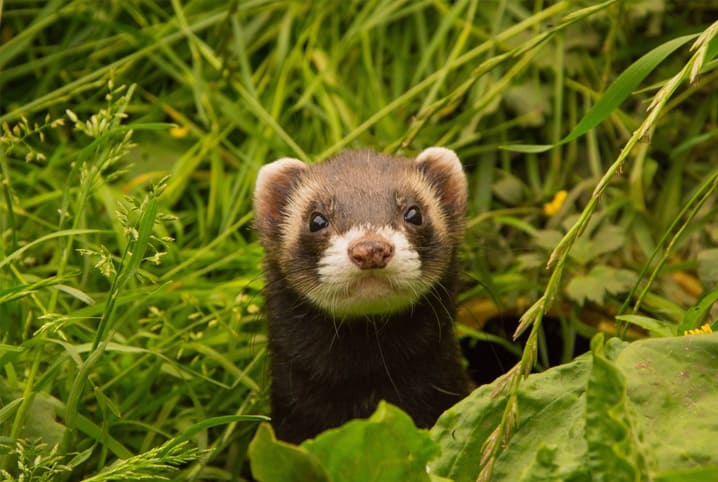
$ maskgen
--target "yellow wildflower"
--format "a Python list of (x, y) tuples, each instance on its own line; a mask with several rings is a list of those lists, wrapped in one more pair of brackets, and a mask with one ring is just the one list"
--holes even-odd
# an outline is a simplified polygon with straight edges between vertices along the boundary
[(683, 335), (692, 335), (703, 334), (712, 333), (713, 331), (710, 324), (706, 323), (701, 326), (701, 327), (696, 329), (686, 330)]
[(171, 137), (177, 138), (181, 138), (185, 137), (188, 133), (190, 129), (186, 126), (174, 126), (169, 129), (169, 133)]
[(545, 215), (550, 217), (556, 214), (562, 206), (567, 197), (567, 190), (561, 190), (556, 193), (553, 199), (549, 202), (544, 204), (543, 209)]

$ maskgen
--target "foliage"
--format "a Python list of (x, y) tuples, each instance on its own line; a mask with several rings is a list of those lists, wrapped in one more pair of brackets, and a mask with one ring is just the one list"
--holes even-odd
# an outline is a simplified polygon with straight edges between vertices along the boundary
[[(601, 334), (592, 340), (592, 353), (580, 356), (572, 362), (528, 377), (519, 389), (519, 426), (495, 461), (491, 480), (572, 480), (670, 480), (680, 474), (697, 478), (715, 476), (718, 470), (718, 460), (712, 447), (713, 432), (718, 421), (710, 412), (716, 395), (710, 380), (714, 376), (713, 361), (718, 354), (718, 334), (643, 340), (629, 344), (612, 338), (605, 345)], [(507, 395), (495, 396), (505, 378), (490, 385), (483, 386), (443, 415), (431, 432), (442, 448), (441, 456), (432, 463), (432, 471), (458, 481), (474, 481), (485, 440), (491, 440), (493, 420), (501, 416)]]
[(259, 481), (327, 481), (331, 480), (354, 481), (430, 481), (430, 476), (426, 472), (427, 462), (438, 452), (436, 444), (431, 439), (427, 431), (417, 429), (409, 416), (397, 408), (385, 402), (381, 402), (376, 411), (369, 419), (351, 421), (339, 429), (329, 430), (310, 440), (304, 442), (298, 447), (276, 440), (268, 423), (261, 426), (250, 446), (249, 453), (254, 477)]
[[(718, 474), (718, 463), (713, 440), (718, 421), (710, 412), (716, 401), (713, 364), (718, 354), (718, 334), (644, 340), (630, 344), (614, 338), (605, 343), (602, 334), (593, 339), (591, 353), (580, 356), (571, 362), (527, 377), (518, 392), (520, 411), (517, 430), (505, 442), (505, 447), (495, 461), (491, 481), (680, 480), (708, 480)], [(506, 378), (477, 389), (467, 398), (443, 414), (431, 432), (435, 445), (396, 408), (383, 404), (370, 419), (353, 421), (338, 429), (328, 431), (297, 447), (275, 440), (269, 425), (261, 427), (249, 450), (254, 476), (260, 481), (283, 480), (405, 481), (434, 480), (475, 481), (485, 443), (491, 440), (494, 421), (501, 416), (507, 397), (497, 395)], [(440, 446), (440, 455), (432, 458), (427, 474), (426, 455), (436, 454)]]
[[(664, 481), (711, 476), (708, 469), (656, 464), (641, 442), (619, 437), (645, 422), (632, 414), (631, 379), (621, 361), (633, 344), (615, 358), (593, 347), (605, 371), (588, 375), (576, 368), (589, 357), (541, 374), (527, 375), (534, 369), (572, 360), (579, 342), (602, 330), (634, 337), (679, 335), (714, 329), (718, 271), (716, 207), (718, 116), (715, 8), (665, 0), (585, 2), (500, 0), (331, 2), (178, 0), (156, 2), (66, 0), (0, 0), (0, 444), (0, 469), (5, 479), (83, 479), (165, 477), (181, 480), (230, 479), (248, 475), (244, 456), (266, 406), (266, 350), (262, 314), (260, 251), (251, 229), (251, 191), (256, 170), (267, 161), (288, 155), (314, 161), (355, 146), (409, 154), (434, 144), (457, 150), (470, 178), (471, 193), (459, 326), (467, 344), (487, 342), (478, 370), (501, 348), (519, 363), (499, 382), (504, 390), (493, 399), (483, 387), (470, 400), (493, 407), (473, 442), (495, 441), (470, 454), (498, 475), (527, 435), (532, 398), (563, 385), (537, 386), (534, 381), (568, 371), (586, 382), (570, 393), (594, 393), (591, 381), (602, 375), (612, 383), (592, 401), (592, 435), (585, 440), (597, 468), (619, 460), (627, 472), (645, 470)], [(528, 450), (526, 480), (572, 471), (577, 461), (551, 441), (563, 434), (550, 432)], [(356, 424), (326, 438), (346, 449), (330, 455), (348, 456), (360, 430), (386, 430), (402, 416), (384, 406), (384, 418)], [(518, 343), (491, 323), (523, 314), (520, 330), (528, 332)], [(419, 441), (416, 459), (396, 468), (417, 467), (433, 452)], [(268, 450), (285, 450), (262, 427), (253, 447), (263, 440)], [(711, 344), (714, 335), (698, 335), (665, 342)], [(552, 323), (559, 325), (560, 353), (548, 350)], [(685, 373), (696, 374), (703, 359), (682, 358)], [(437, 469), (454, 453), (444, 448), (431, 476), (455, 474)], [(323, 450), (308, 443), (287, 457)], [(584, 412), (554, 421), (568, 424)], [(622, 395), (620, 377), (626, 377), (627, 396)], [(441, 421), (460, 415), (459, 406)], [(669, 417), (683, 416), (675, 405)]]

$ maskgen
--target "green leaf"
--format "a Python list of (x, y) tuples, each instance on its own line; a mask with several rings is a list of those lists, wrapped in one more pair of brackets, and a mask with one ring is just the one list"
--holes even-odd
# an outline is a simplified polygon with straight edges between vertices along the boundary
[(352, 420), (339, 429), (326, 431), (315, 439), (304, 442), (302, 446), (315, 455), (320, 460), (330, 478), (335, 481), (377, 482), (430, 481), (426, 468), (428, 461), (438, 453), (437, 447), (426, 430), (417, 429), (410, 417), (398, 408), (382, 401), (375, 412), (368, 420)]
[(634, 272), (602, 265), (595, 265), (587, 275), (581, 275), (573, 277), (568, 283), (566, 287), (566, 292), (569, 297), (582, 305), (587, 301), (599, 304), (603, 303), (605, 293), (616, 294), (628, 292), (636, 280), (636, 276)]
[(502, 202), (512, 206), (517, 205), (523, 200), (525, 186), (517, 177), (510, 175), (506, 175), (496, 181), (492, 187), (492, 191)]
[(23, 401), (22, 397), (14, 399), (10, 401), (8, 397), (3, 397), (0, 401), (2, 400), (3, 406), (0, 410), (0, 426), (15, 413), (17, 409)]
[[(492, 482), (514, 482), (520, 479), (522, 470), (536, 463), (538, 449), (543, 446), (548, 450), (557, 449), (553, 462), (560, 466), (558, 480), (576, 480), (575, 477), (586, 476), (583, 458), (587, 446), (581, 435), (584, 429), (584, 393), (587, 378), (591, 365), (590, 355), (584, 355), (569, 363), (528, 377), (522, 384), (518, 392), (519, 418), (519, 430), (513, 434), (506, 449), (498, 457), (491, 478)], [(430, 432), (440, 446), (442, 454), (431, 462), (431, 471), (459, 482), (474, 482), (479, 472), (483, 443), (491, 433), (500, 419), (506, 402), (505, 393), (498, 397), (494, 393), (501, 378), (492, 384), (479, 387), (465, 399), (444, 413)]]
[(625, 228), (615, 225), (606, 225), (597, 231), (595, 235), (592, 238), (596, 253), (595, 255), (609, 253), (618, 249), (625, 245), (626, 241), (626, 237)]
[(24, 245), (0, 260), (0, 268), (2, 268), (22, 255), (26, 251), (36, 246), (52, 239), (63, 237), (69, 237), (86, 234), (99, 233), (103, 232), (103, 230), (93, 229), (69, 229), (67, 230), (62, 230), (53, 232), (38, 238)]
[(618, 294), (628, 292), (635, 282), (637, 277), (634, 271), (623, 269), (619, 269), (603, 265), (597, 265), (592, 268), (590, 273), (593, 277), (602, 281), (607, 292), (611, 294)]
[(63, 284), (59, 284), (55, 286), (58, 290), (62, 291), (84, 303), (88, 305), (91, 305), (95, 303), (95, 301), (91, 296), (79, 289)]
[(628, 396), (635, 427), (634, 434), (650, 465), (648, 472), (657, 476), (665, 472), (697, 467), (718, 466), (718, 452), (715, 444), (718, 431), (718, 392), (715, 388), (718, 357), (718, 333), (658, 339), (649, 339), (634, 343), (621, 352), (616, 364), (625, 376)]
[(627, 407), (626, 382), (624, 375), (604, 354), (603, 333), (593, 337), (591, 344), (593, 355), (593, 364), (588, 383), (586, 399), (586, 414), (585, 437), (588, 449), (586, 459), (592, 480), (604, 481), (631, 482), (639, 480), (640, 458), (634, 445), (631, 422)]
[(644, 329), (656, 336), (664, 337), (677, 335), (676, 325), (672, 323), (641, 315), (634, 315), (630, 314), (628, 315), (620, 315), (616, 316), (616, 320), (635, 325)]
[(330, 480), (316, 456), (310, 453), (304, 448), (277, 440), (271, 427), (268, 423), (262, 423), (249, 446), (248, 454), (250, 459), (252, 475), (259, 482), (326, 482)]
[(571, 258), (584, 265), (600, 256), (614, 251), (625, 245), (626, 239), (626, 235), (624, 229), (619, 226), (611, 225), (607, 225), (600, 228), (591, 238), (581, 237), (574, 244), (570, 253)]
[[(50, 449), (61, 441), (66, 429), (64, 425), (57, 421), (56, 405), (58, 400), (44, 392), (34, 392), (26, 414), (19, 434), (20, 438), (33, 439), (40, 439)], [(17, 416), (17, 410), (23, 400), (23, 392), (11, 386), (0, 378), (0, 425), (1, 430), (3, 423), (10, 423), (10, 417)]]
[(697, 301), (695, 305), (690, 308), (686, 311), (684, 320), (678, 328), (678, 334), (682, 334), (684, 331), (698, 328), (704, 323), (715, 303), (718, 302), (718, 289), (705, 294)]
[(582, 306), (588, 301), (598, 304), (602, 304), (606, 289), (600, 280), (590, 275), (580, 275), (572, 278), (567, 284), (565, 289), (568, 296)]
[(150, 197), (148, 201), (143, 207), (142, 214), (139, 220), (137, 232), (138, 232), (137, 238), (133, 245), (133, 249), (126, 267), (122, 270), (123, 281), (130, 279), (133, 277), (144, 257), (144, 254), (148, 248), (154, 225), (157, 217), (159, 206), (159, 200), (155, 197)]
[(558, 473), (559, 466), (556, 462), (557, 451), (556, 447), (549, 448), (542, 444), (536, 454), (536, 457), (532, 464), (527, 467), (521, 478), (521, 482), (529, 482), (560, 481)]
[(158, 455), (163, 456), (171, 451), (175, 447), (189, 440), (201, 431), (205, 431), (213, 427), (225, 425), (232, 423), (249, 422), (266, 422), (270, 418), (260, 415), (226, 415), (205, 419), (193, 425), (183, 429), (179, 435), (170, 441), (166, 442), (163, 449)]
[(710, 466), (708, 467), (700, 467), (666, 472), (659, 475), (654, 479), (654, 482), (715, 482), (718, 478), (718, 466)]
[[(544, 480), (577, 481), (602, 480), (663, 480), (670, 482), (681, 480), (709, 480), (718, 465), (718, 453), (715, 449), (715, 435), (718, 431), (718, 391), (714, 390), (718, 357), (718, 333), (712, 334), (642, 340), (629, 344), (613, 338), (604, 345), (598, 337), (593, 343), (593, 353), (580, 356), (571, 363), (528, 376), (518, 389), (519, 424), (495, 460), (491, 481)], [(452, 478), (457, 482), (474, 482), (481, 468), (482, 445), (499, 421), (506, 402), (506, 393), (496, 394), (500, 379), (492, 384), (479, 387), (464, 400), (445, 412), (432, 430), (432, 435), (441, 447), (441, 455), (431, 462), (432, 473)]]
[(430, 477), (426, 468), (430, 459), (438, 454), (437, 446), (432, 440), (428, 431), (416, 428), (411, 418), (398, 408), (382, 401), (370, 418), (353, 420), (338, 428), (329, 430), (297, 446), (277, 440), (269, 424), (262, 424), (250, 445), (249, 454), (253, 476), (261, 482), (286, 481), (399, 482), (409, 481), (420, 482), (441, 481), (441, 476)]
[(545, 152), (555, 147), (569, 142), (583, 135), (607, 118), (635, 89), (667, 56), (688, 42), (696, 38), (698, 34), (692, 34), (679, 37), (660, 45), (647, 53), (637, 60), (615, 79), (613, 83), (607, 88), (599, 100), (584, 116), (568, 135), (556, 144), (542, 145), (517, 145), (500, 146), (504, 149), (518, 152), (533, 153)]

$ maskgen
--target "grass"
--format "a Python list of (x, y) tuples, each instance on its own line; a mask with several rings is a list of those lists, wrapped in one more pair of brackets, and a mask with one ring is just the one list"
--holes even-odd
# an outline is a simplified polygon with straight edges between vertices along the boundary
[[(478, 343), (489, 360), (506, 346), (510, 366), (520, 360), (521, 345), (511, 341), (516, 319), (533, 303), (523, 321), (533, 329), (520, 372), (573, 358), (580, 341), (599, 331), (617, 332), (613, 316), (630, 311), (665, 326), (678, 327), (702, 294), (714, 290), (716, 154), (718, 111), (715, 41), (709, 42), (715, 11), (707, 4), (684, 10), (670, 2), (615, 2), (425, 1), (311, 2), (228, 1), (115, 2), (6, 0), (0, 3), (0, 96), (2, 195), (0, 199), (0, 467), (7, 478), (106, 480), (164, 476), (180, 480), (230, 479), (246, 471), (244, 454), (259, 417), (266, 414), (266, 354), (261, 295), (261, 253), (251, 227), (251, 191), (259, 166), (283, 155), (317, 161), (349, 147), (367, 147), (410, 154), (430, 145), (446, 145), (458, 151), (470, 176), (471, 195), (460, 330), (467, 345)], [(706, 31), (703, 51), (680, 47), (635, 85), (616, 78), (646, 52), (682, 36)], [(615, 79), (628, 98), (602, 112), (602, 122), (561, 144)], [(516, 152), (502, 147), (519, 144), (546, 145), (542, 152)], [(563, 190), (567, 198), (547, 211), (543, 207)], [(558, 352), (549, 349), (553, 337), (560, 341)], [(543, 269), (554, 251), (552, 270)]]

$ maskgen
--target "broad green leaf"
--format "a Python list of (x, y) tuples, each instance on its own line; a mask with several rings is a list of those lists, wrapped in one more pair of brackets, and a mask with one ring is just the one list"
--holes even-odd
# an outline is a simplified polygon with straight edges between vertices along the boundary
[(351, 421), (339, 429), (326, 431), (315, 439), (304, 442), (302, 446), (317, 457), (332, 481), (380, 482), (430, 481), (426, 468), (429, 459), (438, 454), (437, 447), (426, 430), (417, 429), (410, 417), (398, 408), (382, 401), (375, 412), (369, 419)]
[(602, 304), (606, 293), (615, 294), (627, 292), (635, 282), (636, 276), (632, 271), (613, 268), (609, 266), (601, 265), (595, 265), (587, 275), (581, 275), (575, 276), (566, 284), (566, 294), (573, 300), (582, 305), (588, 301), (598, 304)]
[(271, 427), (268, 423), (262, 423), (249, 446), (248, 452), (253, 476), (258, 482), (326, 482), (330, 480), (316, 456), (310, 453), (306, 449), (284, 442), (277, 440)]
[(663, 472), (709, 466), (718, 466), (718, 451), (716, 447), (716, 435), (718, 431), (718, 391), (715, 386), (718, 375), (718, 333), (702, 335), (682, 336), (673, 338), (649, 339), (634, 343), (621, 352), (615, 363), (625, 376), (628, 399), (634, 421), (634, 435), (649, 466), (649, 473), (658, 476)]
[(523, 472), (520, 482), (544, 482), (553, 481), (557, 482), (561, 480), (559, 473), (560, 467), (556, 462), (557, 452), (557, 447), (549, 448), (542, 443), (536, 454), (535, 460)]
[(625, 245), (626, 237), (625, 228), (615, 225), (605, 225), (598, 230), (592, 238), (596, 251), (596, 255), (607, 253), (614, 251)]
[(492, 191), (502, 202), (512, 206), (520, 203), (523, 199), (525, 186), (517, 177), (510, 175), (505, 175), (494, 183), (492, 187)]
[[(630, 344), (612, 338), (603, 346), (599, 337), (593, 343), (594, 352), (579, 357), (572, 362), (528, 377), (520, 387), (518, 396), (519, 425), (495, 460), (491, 481), (544, 480), (577, 481), (602, 480), (659, 480), (667, 482), (682, 480), (709, 480), (718, 465), (718, 453), (715, 449), (715, 435), (718, 431), (718, 391), (714, 389), (718, 368), (718, 333), (711, 334), (641, 340)], [(480, 387), (464, 400), (445, 412), (432, 430), (432, 435), (442, 448), (441, 455), (431, 463), (432, 473), (451, 478), (458, 482), (475, 481), (480, 469), (482, 445), (499, 421), (506, 401), (506, 394), (495, 395), (498, 382)]]
[(654, 482), (714, 482), (718, 480), (718, 468), (717, 464), (712, 466), (704, 467), (698, 467), (690, 469), (686, 469), (666, 472), (661, 474), (654, 478)]
[[(28, 439), (41, 439), (46, 446), (48, 450), (61, 441), (65, 431), (65, 426), (57, 421), (56, 404), (58, 400), (44, 392), (35, 392), (30, 395), (32, 397), (26, 413), (25, 413), (19, 436)], [(23, 400), (23, 391), (7, 384), (4, 380), (0, 378), (0, 425), (1, 430), (4, 424), (11, 424), (18, 415), (18, 410)]]
[(502, 146), (503, 149), (520, 152), (531, 153), (545, 152), (556, 146), (567, 143), (581, 136), (599, 124), (625, 100), (646, 77), (670, 54), (688, 42), (696, 38), (698, 34), (692, 34), (679, 37), (660, 45), (647, 53), (637, 60), (615, 79), (613, 83), (607, 88), (599, 100), (584, 116), (568, 135), (556, 144), (544, 145), (514, 145)]
[(567, 284), (565, 289), (568, 296), (579, 304), (584, 305), (587, 301), (598, 304), (602, 304), (605, 293), (605, 288), (601, 280), (589, 275), (580, 275), (572, 278)]
[(629, 270), (614, 268), (610, 266), (602, 265), (596, 265), (591, 270), (590, 275), (593, 277), (602, 281), (606, 291), (611, 294), (616, 294), (628, 292), (635, 282), (637, 277), (635, 272)]
[(430, 459), (438, 454), (437, 446), (426, 430), (416, 428), (411, 418), (398, 408), (382, 401), (371, 418), (353, 420), (338, 428), (329, 430), (297, 446), (276, 440), (269, 424), (262, 424), (250, 445), (249, 454), (253, 476), (261, 482), (286, 481), (399, 482), (410, 481), (414, 482), (447, 481), (438, 474), (430, 476), (426, 468)]
[(611, 225), (607, 225), (600, 228), (591, 238), (583, 237), (578, 238), (571, 249), (570, 256), (579, 263), (583, 265), (591, 261), (604, 254), (612, 252), (620, 248), (625, 245), (626, 239), (625, 230), (619, 226)]
[[(534, 464), (540, 447), (544, 447), (548, 450), (559, 447), (552, 462), (560, 467), (560, 480), (568, 480), (585, 472), (584, 462), (582, 457), (586, 450), (586, 444), (582, 437), (584, 426), (584, 397), (585, 385), (591, 365), (590, 355), (583, 355), (570, 363), (530, 376), (523, 382), (519, 391), (519, 429), (513, 434), (506, 449), (501, 452), (496, 462), (491, 480), (510, 482), (520, 481), (520, 475), (524, 468)], [(430, 432), (440, 446), (442, 454), (431, 463), (432, 472), (450, 478), (458, 482), (474, 482), (479, 472), (483, 444), (501, 418), (506, 400), (505, 395), (497, 396), (493, 393), (501, 379), (491, 384), (479, 387), (465, 399), (444, 413)]]
[(627, 407), (626, 382), (624, 375), (604, 354), (604, 342), (602, 334), (593, 338), (591, 345), (593, 354), (593, 362), (586, 393), (586, 422), (584, 435), (588, 448), (586, 460), (592, 480), (602, 481), (631, 482), (639, 480), (640, 458), (634, 444), (631, 422)]

